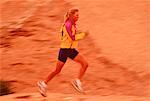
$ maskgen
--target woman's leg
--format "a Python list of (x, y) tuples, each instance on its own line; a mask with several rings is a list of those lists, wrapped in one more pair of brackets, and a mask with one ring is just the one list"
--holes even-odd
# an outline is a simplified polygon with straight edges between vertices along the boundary
[(81, 66), (79, 74), (78, 77), (78, 79), (81, 80), (84, 75), (86, 70), (88, 66), (88, 63), (87, 62), (81, 54), (78, 54), (73, 60), (81, 64), (82, 68)]
[(50, 80), (58, 74), (59, 74), (61, 70), (65, 63), (58, 60), (56, 67), (56, 69), (48, 75), (44, 82), (47, 84)]

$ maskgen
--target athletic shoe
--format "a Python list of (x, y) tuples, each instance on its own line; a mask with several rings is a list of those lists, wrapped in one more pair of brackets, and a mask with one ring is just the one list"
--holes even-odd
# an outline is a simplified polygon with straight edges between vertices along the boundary
[(79, 79), (75, 79), (72, 83), (73, 86), (78, 92), (83, 93), (84, 91), (83, 90), (81, 81)]
[(39, 81), (38, 80), (37, 85), (39, 89), (40, 94), (45, 97), (47, 96), (46, 93), (47, 86), (44, 81)]

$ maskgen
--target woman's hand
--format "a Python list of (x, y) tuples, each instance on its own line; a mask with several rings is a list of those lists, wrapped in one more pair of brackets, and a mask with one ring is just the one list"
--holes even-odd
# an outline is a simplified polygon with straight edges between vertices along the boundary
[(78, 30), (77, 33), (85, 33), (85, 36), (88, 36), (89, 34), (89, 30), (84, 31)]

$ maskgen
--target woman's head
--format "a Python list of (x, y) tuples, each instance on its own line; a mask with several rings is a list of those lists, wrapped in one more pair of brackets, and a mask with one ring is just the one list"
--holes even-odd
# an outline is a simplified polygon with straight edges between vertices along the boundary
[(70, 19), (70, 20), (74, 22), (78, 21), (79, 15), (79, 10), (76, 8), (71, 8), (73, 9), (68, 9), (70, 10), (66, 13), (65, 18), (65, 22)]

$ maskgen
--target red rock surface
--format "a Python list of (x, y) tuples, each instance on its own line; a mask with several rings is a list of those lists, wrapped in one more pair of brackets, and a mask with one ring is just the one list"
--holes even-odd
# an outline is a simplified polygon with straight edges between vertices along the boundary
[[(99, 96), (107, 95), (146, 96), (150, 96), (150, 58), (149, 15), (149, 0), (104, 0), (106, 1), (98, 0), (50, 0), (3, 0), (1, 3), (1, 31), (0, 36), (1, 44), (0, 48), (1, 54), (1, 73), (2, 79), (9, 81), (12, 84), (14, 92), (19, 93), (36, 92), (36, 83), (37, 81), (45, 78), (48, 73), (55, 69), (55, 65), (57, 61), (57, 55), (59, 48), (60, 40), (59, 42), (60, 27), (63, 21), (64, 13), (71, 7), (76, 6), (80, 8), (80, 13), (79, 28), (85, 31), (89, 29), (90, 35), (80, 42), (79, 51), (85, 56), (89, 63), (89, 67), (83, 80), (84, 88), (86, 89), (87, 95), (101, 95)], [(70, 85), (70, 81), (74, 79), (77, 75), (80, 65), (68, 60), (61, 73), (48, 84), (48, 92), (53, 93), (72, 94), (76, 93)]]

